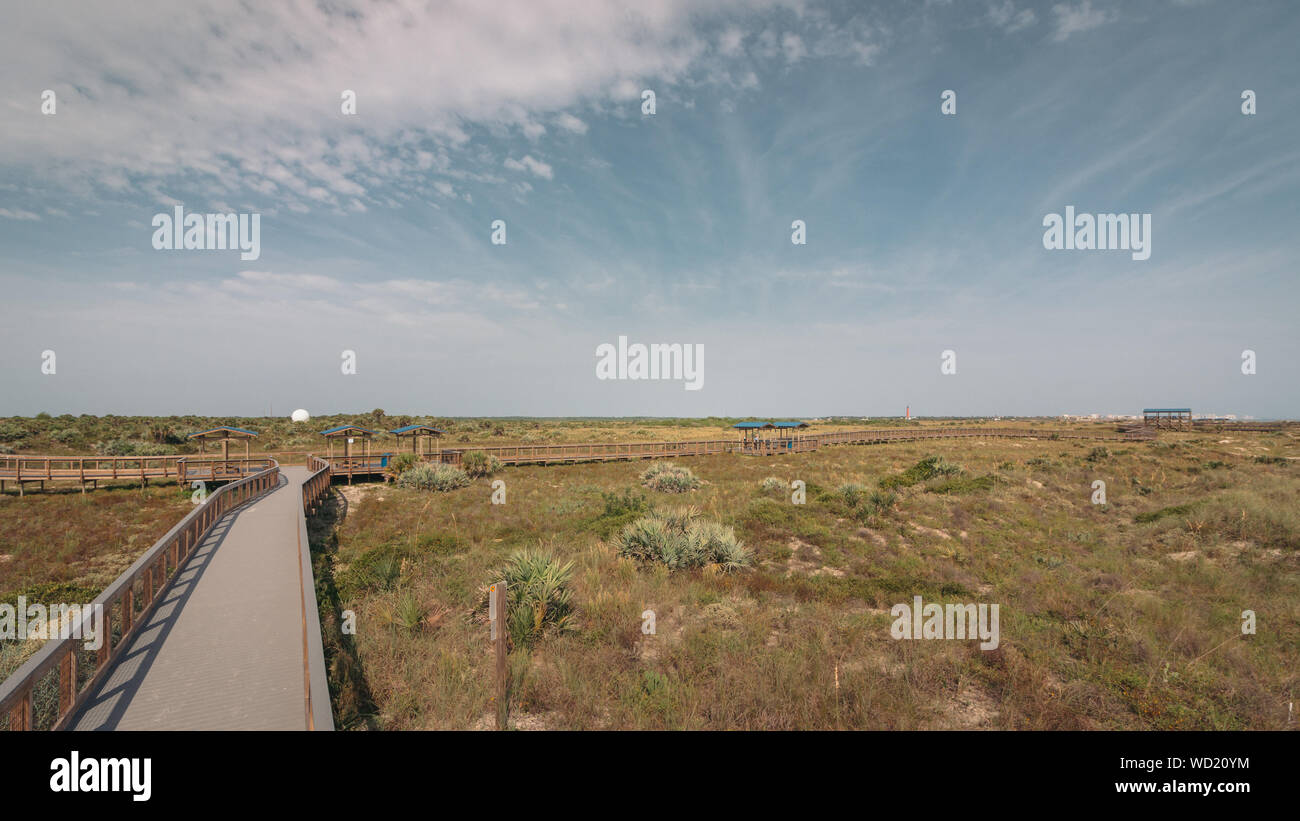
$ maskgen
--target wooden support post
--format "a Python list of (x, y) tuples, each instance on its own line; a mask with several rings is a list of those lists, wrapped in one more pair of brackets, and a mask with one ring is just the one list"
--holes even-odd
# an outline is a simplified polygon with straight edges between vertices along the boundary
[(61, 661), (58, 677), (59, 685), (59, 700), (58, 715), (61, 719), (67, 713), (75, 699), (77, 691), (77, 663), (75, 645), (71, 645)]
[(112, 607), (111, 604), (104, 608), (103, 615), (102, 633), (100, 646), (97, 651), (96, 670), (102, 669), (110, 657), (112, 648), (111, 644), (112, 640)]
[(496, 726), (498, 730), (506, 730), (507, 720), (507, 627), (508, 623), (506, 597), (507, 585), (505, 580), (491, 585), (489, 608), (490, 612), (491, 636), (495, 649), (496, 705)]
[(29, 688), (12, 709), (9, 718), (9, 731), (32, 731), (33, 713), (31, 693)]

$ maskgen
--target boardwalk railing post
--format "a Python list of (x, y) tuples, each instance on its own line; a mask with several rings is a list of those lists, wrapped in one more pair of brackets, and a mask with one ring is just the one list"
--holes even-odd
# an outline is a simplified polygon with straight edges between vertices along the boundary
[(496, 708), (496, 726), (498, 730), (506, 730), (507, 716), (507, 641), (506, 596), (507, 585), (504, 580), (491, 585), (489, 592), (489, 617), (491, 628), (490, 637), (495, 646)]

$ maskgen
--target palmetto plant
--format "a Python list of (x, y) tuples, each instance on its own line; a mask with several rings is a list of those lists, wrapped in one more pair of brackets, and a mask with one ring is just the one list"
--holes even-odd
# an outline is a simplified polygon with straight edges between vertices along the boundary
[(733, 529), (702, 516), (698, 510), (689, 507), (680, 509), (654, 512), (631, 523), (619, 535), (619, 554), (643, 562), (659, 562), (672, 569), (687, 568), (704, 568), (719, 572), (732, 572), (751, 565), (754, 555), (737, 540)]
[(470, 478), (477, 478), (491, 476), (500, 470), (501, 464), (499, 459), (482, 451), (470, 451), (462, 457), (461, 467)]
[(419, 628), (428, 614), (428, 609), (423, 605), (414, 591), (408, 590), (402, 593), (398, 601), (393, 620), (395, 624), (409, 631)]
[(674, 465), (667, 462), (655, 462), (641, 474), (641, 480), (644, 485), (654, 491), (669, 493), (679, 493), (691, 491), (700, 487), (702, 483), (689, 468)]
[(409, 453), (403, 453), (395, 456), (390, 459), (385, 470), (385, 479), (395, 480), (405, 472), (415, 467), (418, 463), (418, 459), (415, 454)]
[(505, 581), (507, 586), (507, 623), (512, 641), (519, 646), (531, 644), (547, 630), (565, 631), (572, 628), (572, 593), (569, 587), (573, 573), (573, 563), (560, 561), (551, 555), (538, 551), (525, 550), (514, 554), (493, 574), (492, 579)]
[(397, 486), (407, 488), (440, 491), (448, 491), (468, 486), (471, 480), (464, 471), (452, 465), (444, 464), (420, 464), (402, 473), (396, 481)]

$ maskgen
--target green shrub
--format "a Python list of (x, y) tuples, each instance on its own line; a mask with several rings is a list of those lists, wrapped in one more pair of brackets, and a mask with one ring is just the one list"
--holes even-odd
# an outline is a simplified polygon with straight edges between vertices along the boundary
[(348, 601), (364, 591), (388, 591), (394, 589), (400, 581), (402, 560), (405, 556), (405, 550), (399, 545), (389, 543), (367, 551), (350, 564), (347, 568), (336, 575), (335, 584), (341, 600)]
[(411, 631), (419, 628), (428, 614), (428, 609), (421, 602), (413, 590), (406, 590), (401, 594), (394, 612), (393, 619), (394, 624), (406, 630)]
[(151, 423), (148, 427), (148, 435), (153, 443), (161, 445), (171, 445), (180, 444), (184, 441), (168, 426), (161, 423)]
[(933, 493), (944, 494), (959, 494), (991, 489), (996, 481), (996, 477), (989, 475), (977, 477), (953, 477), (929, 486), (926, 491)]
[(646, 496), (632, 488), (627, 488), (620, 492), (602, 492), (602, 497), (604, 504), (604, 516), (611, 517), (622, 515), (631, 512), (641, 512), (649, 506)]
[(140, 442), (123, 439), (114, 439), (98, 444), (97, 449), (104, 456), (154, 456), (169, 455), (174, 453), (174, 448), (164, 445)]
[(585, 527), (603, 539), (607, 539), (649, 508), (649, 502), (644, 494), (632, 488), (628, 488), (622, 491), (600, 493), (605, 507), (601, 513), (586, 523)]
[(866, 509), (875, 514), (882, 514), (892, 509), (897, 501), (897, 495), (889, 491), (875, 490), (870, 493), (867, 498)]
[(778, 477), (770, 476), (762, 480), (760, 484), (760, 490), (763, 492), (780, 492), (786, 490), (786, 484), (784, 480)]
[(464, 454), (462, 458), (461, 467), (470, 478), (478, 478), (490, 476), (500, 470), (501, 464), (498, 458), (481, 451), (471, 451)]
[(907, 487), (939, 477), (955, 475), (961, 471), (961, 467), (948, 462), (939, 456), (930, 456), (921, 460), (902, 473), (880, 479), (880, 488), (889, 489)]
[(413, 489), (439, 491), (443, 492), (465, 487), (470, 484), (470, 479), (466, 472), (452, 465), (439, 463), (440, 464), (421, 464), (402, 473), (397, 479), (396, 484), (400, 487)]
[(465, 551), (468, 547), (464, 540), (456, 535), (448, 533), (424, 533), (417, 538), (417, 548), (419, 552), (437, 555), (451, 555)]
[(1094, 463), (1109, 458), (1111, 455), (1109, 451), (1106, 447), (1099, 446), (1092, 449), (1085, 458), (1088, 461)]
[(643, 562), (662, 563), (670, 569), (712, 567), (721, 572), (731, 572), (753, 564), (753, 555), (737, 539), (733, 529), (712, 520), (703, 518), (698, 511), (689, 508), (675, 511), (654, 512), (626, 526), (619, 537), (619, 554)]
[(1153, 522), (1165, 517), (1170, 516), (1187, 514), (1192, 511), (1194, 504), (1189, 503), (1185, 504), (1167, 507), (1154, 511), (1137, 514), (1134, 518), (1135, 523), (1146, 523)]
[[(514, 554), (492, 576), (487, 586), (503, 579), (507, 585), (507, 623), (511, 639), (516, 645), (525, 646), (535, 641), (547, 630), (563, 631), (572, 629), (572, 592), (570, 588), (573, 572), (573, 562), (562, 563), (556, 558), (544, 553), (525, 550)], [(488, 608), (487, 590), (480, 606), (484, 609)]]
[(385, 474), (388, 478), (397, 478), (407, 471), (415, 467), (419, 464), (419, 459), (414, 453), (403, 453), (392, 457), (388, 461)]
[(865, 486), (855, 483), (845, 483), (836, 489), (836, 494), (848, 507), (853, 508), (866, 496), (867, 490)]
[(641, 474), (641, 480), (644, 485), (654, 491), (668, 493), (680, 493), (692, 491), (699, 488), (702, 483), (689, 468), (677, 466), (667, 462), (655, 462)]
[(50, 439), (55, 442), (60, 444), (67, 445), (71, 444), (79, 438), (76, 430), (66, 428), (57, 430), (50, 435)]

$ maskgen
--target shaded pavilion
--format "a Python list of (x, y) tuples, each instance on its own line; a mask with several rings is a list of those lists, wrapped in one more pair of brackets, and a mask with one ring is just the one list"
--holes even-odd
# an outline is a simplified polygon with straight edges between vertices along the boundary
[(229, 460), (229, 445), (232, 440), (244, 442), (244, 459), (250, 458), (250, 444), (252, 439), (257, 438), (258, 434), (252, 431), (228, 426), (220, 426), (211, 429), (190, 434), (186, 439), (198, 441), (199, 447), (199, 453), (206, 453), (206, 443), (212, 441), (221, 441), (222, 459)]
[(1192, 413), (1190, 408), (1148, 408), (1143, 410), (1143, 425), (1159, 428), (1192, 428)]
[[(388, 432), (400, 438), (411, 437), (411, 452), (419, 458), (425, 455), (432, 455), (440, 452), (440, 444), (439, 440), (446, 432), (424, 424), (411, 424)], [(421, 444), (428, 441), (427, 447)]]
[(774, 429), (773, 422), (757, 421), (748, 421), (737, 423), (732, 427), (738, 430), (741, 435), (742, 442), (751, 442), (757, 440), (759, 431)]
[[(808, 423), (800, 421), (752, 421), (738, 423), (732, 426), (741, 432), (742, 447), (747, 451), (759, 450), (768, 451), (777, 449), (794, 450), (794, 431), (809, 427)], [(765, 436), (761, 435), (765, 431), (771, 431), (775, 434)]]
[(353, 451), (354, 440), (360, 438), (363, 445), (363, 456), (370, 456), (370, 441), (375, 432), (353, 425), (342, 425), (321, 432), (322, 436), (326, 437), (329, 443), (329, 454), (330, 458), (334, 457), (335, 442), (341, 439), (343, 443), (343, 458), (349, 458), (355, 455)]

